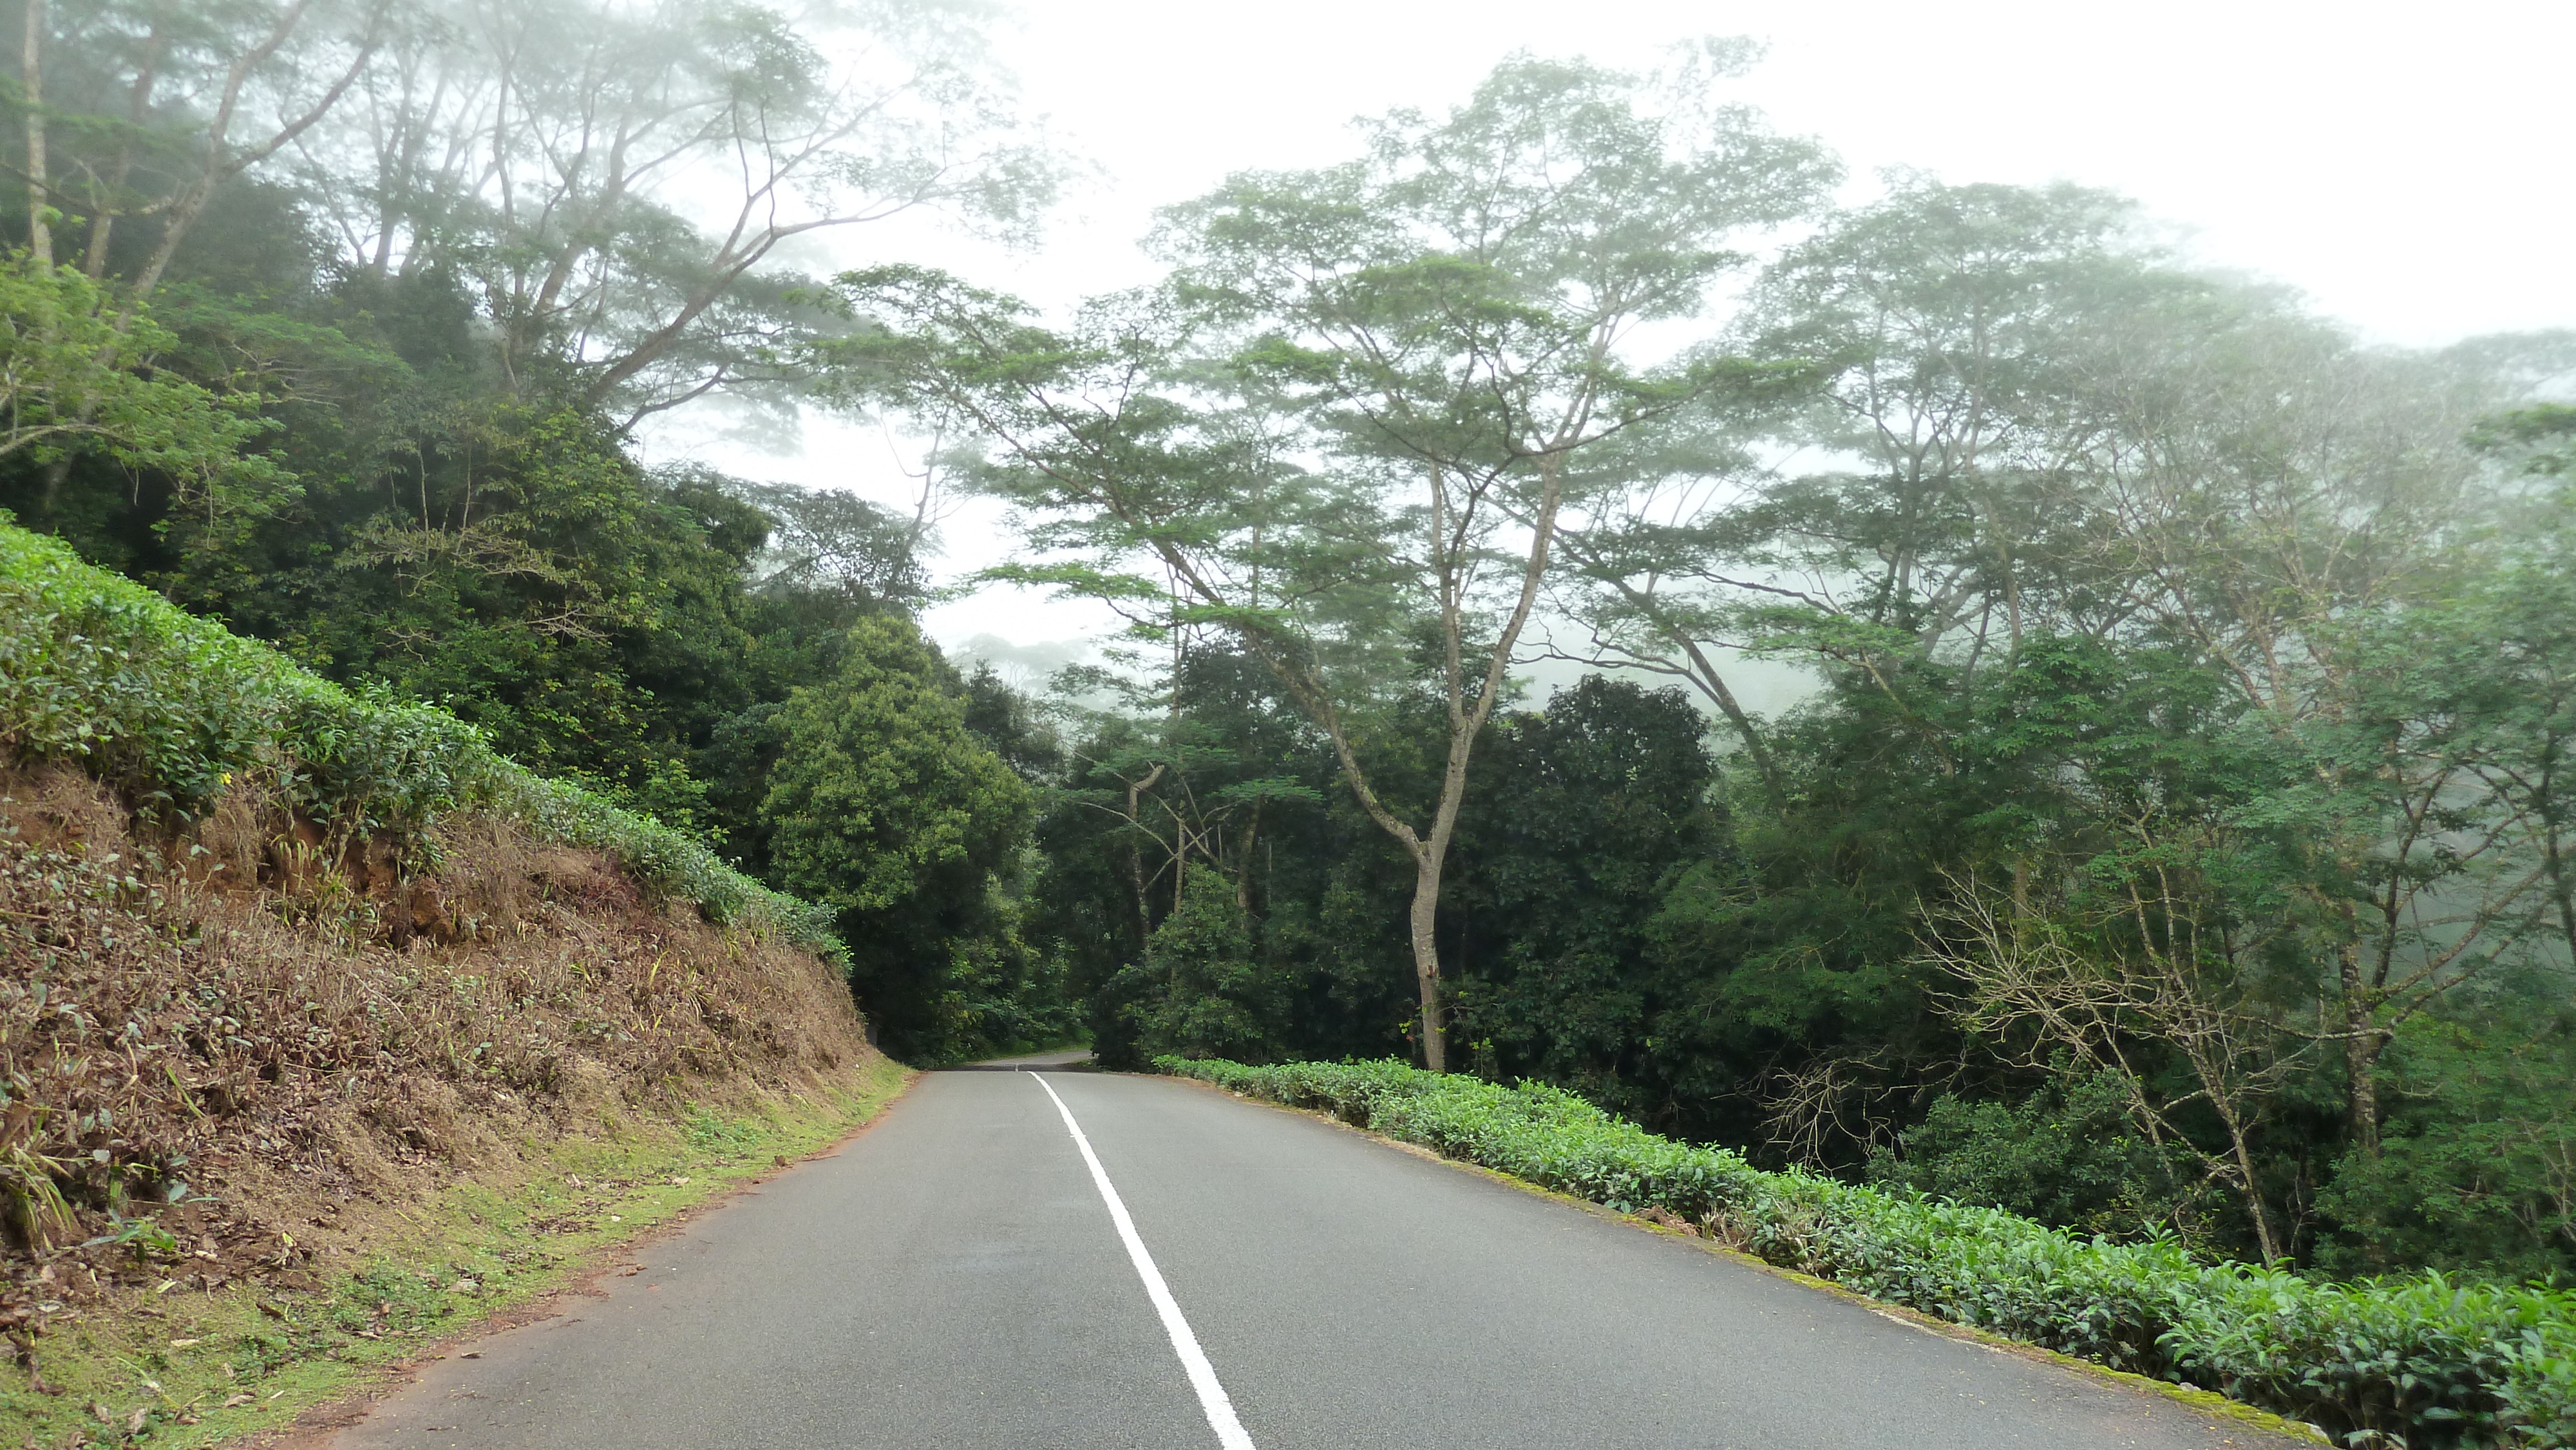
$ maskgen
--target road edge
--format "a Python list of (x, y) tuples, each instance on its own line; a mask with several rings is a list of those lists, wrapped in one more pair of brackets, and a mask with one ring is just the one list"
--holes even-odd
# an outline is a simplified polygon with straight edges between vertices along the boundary
[(692, 1228), (702, 1219), (807, 1164), (837, 1156), (876, 1127), (912, 1093), (926, 1072), (895, 1062), (902, 1076), (895, 1088), (858, 1109), (863, 1115), (834, 1137), (792, 1156), (773, 1154), (773, 1166), (721, 1182), (707, 1193), (637, 1226), (635, 1231), (613, 1240), (590, 1245), (548, 1277), (551, 1281), (420, 1347), (418, 1353), (364, 1367), (355, 1380), (330, 1397), (308, 1404), (286, 1423), (240, 1433), (200, 1445), (199, 1450), (326, 1450), (342, 1431), (364, 1420), (377, 1403), (409, 1387), (429, 1364), (471, 1352), (470, 1345), (492, 1336), (553, 1318), (574, 1308), (576, 1300), (600, 1296), (598, 1281), (621, 1269), (644, 1248)]
[(1639, 1214), (1624, 1213), (1484, 1166), (1444, 1156), (1432, 1149), (1355, 1126), (1336, 1115), (1236, 1093), (1203, 1080), (1156, 1073), (1116, 1073), (1123, 1076), (1182, 1084), (1254, 1106), (1307, 1118), (1417, 1158), (1571, 1207), (1600, 1220), (1683, 1242), (1713, 1256), (1840, 1299), (1918, 1330), (2080, 1373), (2108, 1385), (2156, 1395), (2192, 1409), (2300, 1441), (2332, 1445), (2333, 1438), (2320, 1427), (2253, 1406), (2211, 1390), (2161, 1381), (1880, 1300), (1830, 1280), (1779, 1266), (1678, 1225)]

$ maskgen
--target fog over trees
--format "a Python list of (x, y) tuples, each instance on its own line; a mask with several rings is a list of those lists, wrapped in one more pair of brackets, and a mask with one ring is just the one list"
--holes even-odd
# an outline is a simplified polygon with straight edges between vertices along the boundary
[[(907, 216), (1038, 248), (1078, 163), (1021, 114), (980, 4), (927, 0), (789, 7), (575, 0), (26, 0), (11, 30), (0, 509), (337, 679), (448, 706), (518, 758), (695, 832), (748, 872), (840, 912), (860, 1004), (894, 1051), (925, 1063), (1081, 1038), (1105, 1060), (1408, 1056), (1436, 1070), (1557, 1083), (1657, 1129), (2119, 1236), (2166, 1231), (2215, 1251), (2342, 1274), (2425, 1266), (2518, 1277), (2576, 1266), (2576, 333), (2493, 335), (2434, 350), (2368, 346), (2282, 288), (2199, 269), (2121, 195), (1895, 175), (1854, 203), (1835, 155), (1740, 102), (1753, 45), (1712, 39), (1633, 72), (1561, 54), (1513, 56), (1451, 105), (1377, 115), (1331, 166), (1241, 173), (1160, 213), (1156, 281), (1047, 313), (935, 249), (835, 272), (823, 238), (927, 236)], [(865, 421), (927, 443), (916, 507), (640, 459), (647, 420), (714, 409)], [(1091, 600), (1129, 625), (1087, 665), (991, 641), (962, 669), (923, 635), (924, 608), (977, 583)], [(936, 578), (944, 497), (997, 500), (1020, 530), (1010, 564), (959, 583)], [(1809, 682), (1792, 708), (1757, 709), (1747, 661)]]

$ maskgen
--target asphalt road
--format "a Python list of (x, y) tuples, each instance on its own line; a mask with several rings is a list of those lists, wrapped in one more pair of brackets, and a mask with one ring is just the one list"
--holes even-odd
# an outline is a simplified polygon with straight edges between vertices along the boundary
[[(606, 1294), (439, 1363), (336, 1439), (335, 1448), (886, 1447), (890, 1450), (1160, 1450), (1503, 1447), (1984, 1450), (2295, 1445), (2108, 1380), (1921, 1329), (1664, 1237), (1392, 1148), (1330, 1124), (1167, 1080), (1063, 1072), (989, 1071), (932, 1074), (836, 1156), (799, 1167), (640, 1253), (645, 1273), (605, 1280)], [(1142, 1257), (1127, 1244), (1098, 1177), (1124, 1206)], [(1166, 1314), (1150, 1296), (1148, 1273), (1167, 1284)], [(1201, 1350), (1199, 1386), (1187, 1370), (1189, 1343)], [(1067, 1118), (1094, 1150), (1096, 1176)]]

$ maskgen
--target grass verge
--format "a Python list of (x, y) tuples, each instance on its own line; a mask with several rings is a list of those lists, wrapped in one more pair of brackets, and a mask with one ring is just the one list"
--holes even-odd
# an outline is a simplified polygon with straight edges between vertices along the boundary
[(603, 1115), (595, 1134), (540, 1136), (410, 1202), (348, 1202), (311, 1221), (315, 1236), (331, 1240), (308, 1293), (236, 1285), (210, 1294), (176, 1286), (115, 1292), (41, 1339), (36, 1366), (0, 1365), (0, 1447), (208, 1446), (287, 1426), (304, 1409), (365, 1389), (432, 1345), (572, 1281), (606, 1251), (792, 1159), (830, 1145), (873, 1118), (910, 1080), (900, 1064), (872, 1055), (825, 1090), (756, 1093), (673, 1116)]

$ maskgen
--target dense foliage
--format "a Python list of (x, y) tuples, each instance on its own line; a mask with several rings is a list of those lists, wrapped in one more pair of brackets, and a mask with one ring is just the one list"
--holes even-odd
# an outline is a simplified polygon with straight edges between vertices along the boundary
[(486, 736), (440, 709), (344, 690), (104, 570), (80, 563), (61, 544), (0, 524), (0, 755), (9, 764), (70, 761), (115, 789), (139, 815), (174, 827), (238, 788), (325, 830), (324, 845), (386, 840), (404, 857), (433, 849), (427, 829), (446, 816), (477, 810), (518, 819), (538, 838), (605, 850), (647, 886), (697, 904), (711, 920), (763, 929), (836, 958), (847, 958), (828, 911), (767, 888), (722, 863), (703, 843), (568, 784), (542, 779), (494, 752)]
[[(1706, 42), (1651, 75), (1519, 56), (1449, 111), (1389, 114), (1346, 165), (1240, 176), (1166, 214), (1150, 242), (1167, 275), (1057, 319), (976, 282), (900, 261), (824, 279), (792, 270), (804, 241), (922, 207), (997, 236), (1027, 238), (1061, 170), (1015, 123), (972, 7), (922, 0), (794, 18), (758, 5), (244, 0), (174, 29), (176, 10), (63, 0), (29, 13), (0, 149), (29, 159), (0, 216), (25, 245), (0, 271), (0, 508), (59, 545), (8, 535), (9, 750), (84, 759), (144, 811), (185, 816), (246, 770), (312, 823), (393, 837), (471, 800), (604, 844), (717, 914), (764, 912), (849, 943), (858, 998), (896, 1053), (930, 1062), (1089, 1034), (1103, 1060), (1405, 1057), (1487, 1081), (1543, 1081), (1684, 1142), (1727, 1144), (1855, 1215), (1929, 1192), (2131, 1244), (2083, 1263), (2261, 1262), (2230, 1280), (2309, 1305), (2276, 1271), (2553, 1280), (2576, 1271), (2576, 452), (2576, 338), (2524, 334), (2425, 351), (2366, 347), (2280, 292), (2194, 271), (2112, 195), (1896, 178), (1864, 205), (1829, 207), (1834, 159), (1727, 99), (1750, 47)], [(1027, 547), (988, 579), (1082, 596), (1133, 623), (1101, 661), (1025, 687), (956, 669), (923, 634), (942, 487), (953, 480), (1008, 504)], [(671, 410), (768, 429), (810, 406), (929, 438), (911, 508), (645, 462), (640, 430)]]
[(793, 693), (781, 717), (786, 738), (763, 805), (777, 880), (840, 911), (852, 944), (854, 984), (892, 1040), (917, 1052), (947, 1044), (1022, 1042), (1059, 1035), (1063, 1027), (1030, 1010), (1032, 960), (1015, 933), (1016, 907), (1007, 894), (1027, 831), (1028, 784), (968, 727), (969, 702), (935, 652), (901, 620), (867, 620), (851, 628), (839, 674)]
[[(1145, 317), (1105, 303), (1078, 333), (1045, 334), (992, 299), (863, 277), (906, 342), (868, 357), (1072, 401), (1073, 432), (994, 411), (988, 485), (1027, 508), (1035, 561), (1007, 572), (1113, 602), (1137, 623), (1127, 670), (1066, 677), (1031, 939), (1061, 953), (1106, 1060), (1220, 1051), (1251, 1062), (1399, 1052), (1436, 1065), (1403, 992), (1428, 932), (1452, 1069), (1551, 1082), (1676, 1135), (1851, 1178), (1959, 1195), (2118, 1236), (2164, 1231), (2215, 1254), (2345, 1274), (2425, 1266), (2518, 1279), (2576, 1271), (2576, 1088), (2551, 1069), (2576, 1041), (2568, 748), (2576, 736), (2576, 498), (2569, 495), (2576, 344), (2558, 334), (2487, 339), (2435, 354), (2366, 349), (2280, 295), (2193, 273), (2151, 244), (2118, 199), (2072, 188), (1947, 187), (1918, 178), (1782, 250), (1707, 344), (1770, 382), (1707, 393), (1598, 451), (1555, 521), (1548, 572), (1475, 572), (1404, 543), (1443, 506), (1401, 507), (1384, 458), (1332, 443), (1346, 402), (1282, 393), (1268, 349), (1289, 344), (1183, 266)], [(1552, 602), (1550, 654), (1594, 670), (1537, 701), (1509, 677), (1476, 687), (1452, 609), (1503, 640), (1534, 578)], [(1480, 569), (1529, 539), (1568, 447), (1491, 455), (1517, 527), (1486, 538)], [(1750, 710), (1728, 682), (1752, 661), (1794, 664), (1804, 682), (1789, 709)], [(1434, 817), (1458, 803), (1437, 881), (1388, 823)], [(1065, 478), (1133, 464), (1108, 494)], [(1242, 598), (1176, 580), (1198, 568)], [(1282, 183), (1261, 205), (1306, 206)]]
[[(854, 640), (902, 630), (924, 593), (929, 514), (639, 460), (638, 424), (696, 400), (768, 427), (787, 423), (799, 383), (783, 343), (823, 322), (778, 248), (920, 208), (1002, 235), (1022, 235), (1052, 192), (1057, 164), (1018, 132), (974, 12), (935, 1), (795, 16), (757, 6), (389, 1), (142, 8), (72, 2), (29, 8), (0, 128), (28, 168), (0, 199), (0, 221), (26, 245), (0, 269), (0, 509), (196, 614), (271, 645), (319, 680), (264, 663), (155, 701), (122, 700), (116, 728), (217, 732), (202, 760), (156, 755), (148, 788), (186, 812), (275, 714), (297, 807), (373, 830), (502, 790), (560, 834), (619, 840), (712, 902), (868, 873), (800, 836), (792, 870), (772, 857), (771, 771), (801, 749), (799, 691), (837, 689)], [(867, 944), (855, 988), (895, 1050), (932, 1059), (1063, 1030), (1012, 1005), (1030, 961), (1013, 938), (1017, 782), (995, 786), (993, 755), (961, 737), (942, 759), (974, 777), (974, 830), (997, 843), (893, 903), (827, 891), (830, 935)], [(935, 652), (914, 648), (893, 666), (914, 694), (966, 706), (970, 687)], [(623, 138), (606, 151), (557, 144), (583, 128)], [(226, 717), (206, 690), (258, 697)]]
[(1627, 1213), (1662, 1210), (1745, 1252), (1940, 1317), (2151, 1376), (2208, 1386), (2344, 1435), (2371, 1431), (2416, 1446), (2501, 1445), (2561, 1446), (2576, 1442), (2576, 1297), (2560, 1290), (2465, 1286), (2435, 1275), (2335, 1285), (2242, 1264), (2201, 1262), (2168, 1237), (2128, 1244), (2071, 1235), (1998, 1210), (1910, 1194), (1891, 1194), (1803, 1172), (1764, 1173), (1727, 1150), (1692, 1147), (1647, 1133), (1562, 1090), (1531, 1082), (1515, 1087), (1420, 1071), (1398, 1062), (1256, 1066), (1165, 1057), (1156, 1066), (1267, 1100), (1328, 1112), (1352, 1124)]

